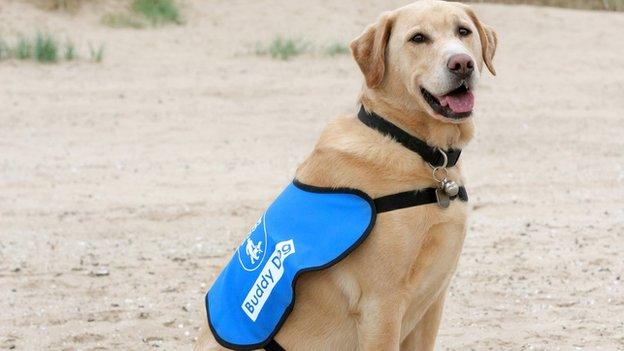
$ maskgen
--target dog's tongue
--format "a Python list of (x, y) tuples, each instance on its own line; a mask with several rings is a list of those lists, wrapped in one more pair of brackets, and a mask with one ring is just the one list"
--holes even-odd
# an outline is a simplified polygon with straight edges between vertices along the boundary
[(474, 104), (474, 95), (469, 91), (453, 94), (447, 94), (437, 98), (442, 106), (447, 106), (455, 113), (464, 113), (472, 111)]

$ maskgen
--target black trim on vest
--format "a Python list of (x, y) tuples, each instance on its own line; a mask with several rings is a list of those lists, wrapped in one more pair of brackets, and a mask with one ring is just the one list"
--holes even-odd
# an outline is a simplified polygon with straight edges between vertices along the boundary
[[(424, 161), (435, 167), (443, 166), (444, 157), (438, 148), (429, 145), (424, 141), (413, 136), (387, 120), (373, 112), (369, 112), (365, 110), (364, 106), (361, 106), (358, 115), (358, 119), (367, 126), (383, 134), (391, 137), (405, 147), (421, 156)], [(446, 154), (448, 158), (447, 167), (453, 167), (459, 159), (461, 153), (461, 149), (450, 149), (448, 150), (443, 150)]]
[(285, 351), (285, 350), (275, 339), (271, 339), (264, 347), (264, 350), (269, 351)]
[[(381, 197), (374, 199), (375, 207), (378, 214), (381, 213), (405, 208), (428, 204), (435, 203), (437, 202), (436, 192), (436, 188), (426, 188), (418, 190), (402, 192)], [(461, 186), (457, 195), (451, 198), (452, 201), (457, 198), (464, 202), (468, 201), (468, 196), (465, 187)]]

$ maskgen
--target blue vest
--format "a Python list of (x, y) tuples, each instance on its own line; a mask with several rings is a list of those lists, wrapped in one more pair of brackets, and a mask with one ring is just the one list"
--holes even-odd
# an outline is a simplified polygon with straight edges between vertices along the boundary
[(303, 272), (327, 268), (344, 258), (362, 242), (373, 228), (375, 217), (375, 206), (372, 199), (363, 192), (350, 189), (328, 189), (309, 186), (294, 181), (280, 194), (251, 229), (207, 294), (205, 299), (209, 325), (219, 344), (232, 349), (247, 349), (260, 348), (270, 341), (285, 321), (294, 304), (294, 287), (298, 276)]

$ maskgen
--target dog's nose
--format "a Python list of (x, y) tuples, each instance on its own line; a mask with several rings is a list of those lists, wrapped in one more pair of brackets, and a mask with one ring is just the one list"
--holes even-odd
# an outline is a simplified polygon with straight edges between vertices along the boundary
[(456, 54), (451, 56), (447, 64), (448, 69), (454, 74), (461, 78), (465, 78), (471, 75), (474, 69), (474, 62), (470, 56), (466, 54)]

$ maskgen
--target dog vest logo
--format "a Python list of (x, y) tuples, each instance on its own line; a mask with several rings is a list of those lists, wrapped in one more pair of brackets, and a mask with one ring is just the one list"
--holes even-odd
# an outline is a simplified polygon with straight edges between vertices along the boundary
[(265, 220), (265, 215), (263, 215), (250, 230), (242, 244), (238, 247), (237, 251), (238, 259), (244, 270), (249, 271), (255, 271), (263, 261), (266, 255), (264, 247), (266, 246), (267, 238), (267, 234)]
[(249, 258), (250, 258), (252, 266), (255, 262), (255, 261), (259, 260), (259, 253), (263, 252), (261, 248), (262, 242), (263, 241), (260, 241), (256, 244), (255, 245), (251, 239), (252, 238), (247, 238), (246, 243), (246, 253)]
[(284, 272), (284, 262), (286, 258), (295, 252), (295, 248), (293, 239), (277, 243), (274, 251), (260, 273), (254, 284), (248, 293), (241, 306), (243, 310), (251, 320), (255, 322), (259, 314), (271, 293), (273, 289), (282, 277)]

